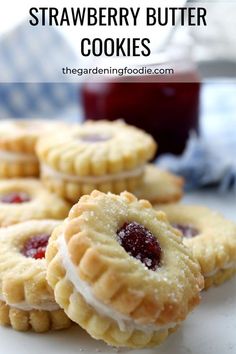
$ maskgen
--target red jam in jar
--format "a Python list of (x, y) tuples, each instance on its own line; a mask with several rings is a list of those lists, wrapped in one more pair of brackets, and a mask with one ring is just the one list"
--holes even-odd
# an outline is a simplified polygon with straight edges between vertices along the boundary
[(191, 130), (198, 132), (199, 96), (200, 83), (191, 83), (142, 83), (126, 83), (122, 82), (98, 83), (84, 83), (82, 95), (85, 113), (85, 118), (94, 120), (105, 119), (113, 120), (122, 118), (128, 123), (143, 129), (153, 135), (159, 146), (159, 153), (169, 152), (180, 154), (183, 150)]
[(157, 76), (146, 77), (137, 75), (131, 80), (124, 77), (109, 79), (95, 82), (91, 81), (84, 83), (82, 90), (82, 100), (85, 119), (90, 119), (95, 120), (104, 119), (113, 120), (122, 118), (129, 124), (134, 125), (144, 130), (153, 135), (159, 146), (158, 153), (171, 152), (179, 155), (183, 150), (186, 144), (190, 131), (199, 131), (198, 117), (199, 115), (199, 103), (200, 81), (198, 73), (193, 63), (188, 61), (185, 63), (182, 59), (168, 64), (168, 67), (173, 67), (175, 70), (173, 75), (169, 76)]

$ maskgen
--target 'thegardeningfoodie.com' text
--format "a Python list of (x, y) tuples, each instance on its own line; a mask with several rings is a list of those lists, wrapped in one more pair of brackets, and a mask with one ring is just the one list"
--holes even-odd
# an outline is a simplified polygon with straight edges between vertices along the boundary
[(106, 75), (111, 76), (120, 76), (118, 77), (127, 76), (132, 76), (139, 75), (137, 76), (158, 75), (174, 75), (175, 73), (173, 68), (163, 68), (159, 67), (157, 68), (153, 68), (145, 66), (137, 67), (139, 68), (131, 67), (126, 67), (128, 66), (117, 68), (111, 67), (101, 68), (103, 67), (83, 68), (71, 68), (66, 66), (62, 68), (62, 74), (65, 75), (89, 76), (93, 75), (96, 76)]

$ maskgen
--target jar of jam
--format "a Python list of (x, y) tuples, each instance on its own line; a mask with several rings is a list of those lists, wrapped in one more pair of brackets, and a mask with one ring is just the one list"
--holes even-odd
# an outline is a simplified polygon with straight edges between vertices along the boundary
[(82, 100), (85, 119), (91, 119), (95, 120), (104, 119), (113, 120), (122, 118), (128, 123), (143, 129), (152, 135), (158, 143), (158, 153), (170, 152), (176, 154), (182, 153), (191, 131), (199, 132), (199, 103), (200, 81), (198, 72), (196, 66), (191, 60), (189, 56), (173, 53), (160, 56), (153, 56), (145, 66), (155, 67), (165, 67), (172, 68), (174, 73), (170, 75), (132, 76), (104, 79), (100, 82), (92, 80), (83, 84), (82, 91)]

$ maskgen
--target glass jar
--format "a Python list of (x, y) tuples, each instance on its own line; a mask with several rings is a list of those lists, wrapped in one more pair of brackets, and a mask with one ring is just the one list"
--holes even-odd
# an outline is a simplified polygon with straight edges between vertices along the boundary
[(128, 123), (143, 129), (152, 135), (158, 143), (158, 153), (170, 152), (176, 154), (182, 153), (188, 139), (190, 131), (199, 132), (199, 103), (200, 81), (198, 71), (190, 56), (180, 51), (177, 53), (172, 50), (171, 52), (152, 56), (145, 65), (149, 67), (166, 67), (174, 69), (174, 74), (170, 75), (156, 76), (157, 75), (114, 78), (109, 78), (100, 82), (89, 81), (83, 84), (82, 91), (82, 100), (85, 119), (90, 119), (95, 120), (104, 119), (113, 120), (122, 118)]

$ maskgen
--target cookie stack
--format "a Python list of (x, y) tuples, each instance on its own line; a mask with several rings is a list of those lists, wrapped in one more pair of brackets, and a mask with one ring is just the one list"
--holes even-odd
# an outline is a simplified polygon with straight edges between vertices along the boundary
[(35, 149), (36, 143), (41, 135), (49, 134), (55, 130), (68, 128), (66, 123), (42, 120), (1, 120), (0, 125), (0, 259), (0, 324), (5, 325), (11, 325), (15, 330), (24, 331), (31, 329), (37, 332), (42, 332), (52, 329), (58, 329), (67, 328), (71, 322), (64, 312), (55, 301), (53, 292), (46, 280), (46, 262), (44, 256), (48, 240), (54, 228), (67, 216), (71, 206), (68, 202), (47, 190), (39, 179), (39, 163)]
[[(183, 195), (183, 180), (149, 163), (156, 153), (157, 146), (152, 137), (144, 132), (121, 121), (86, 122), (82, 125), (69, 126), (60, 122), (21, 121), (13, 122), (2, 121), (0, 131), (5, 132), (0, 139), (0, 246), (0, 322), (22, 332), (31, 329), (37, 332), (67, 328), (74, 322), (83, 328), (94, 338), (103, 340), (110, 345), (140, 348), (158, 345), (172, 333), (200, 301), (200, 292), (205, 284), (205, 288), (221, 283), (233, 275), (236, 269), (236, 226), (219, 215), (205, 208), (175, 204)], [(41, 181), (37, 179), (40, 168)]]

